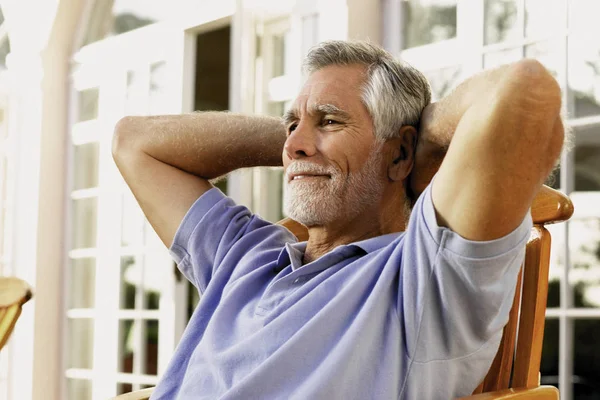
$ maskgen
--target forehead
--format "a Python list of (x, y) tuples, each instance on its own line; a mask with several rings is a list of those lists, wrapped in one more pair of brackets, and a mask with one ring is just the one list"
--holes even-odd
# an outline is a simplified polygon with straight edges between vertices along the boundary
[(364, 109), (361, 98), (362, 88), (366, 75), (366, 67), (358, 65), (343, 66), (333, 65), (325, 67), (314, 72), (310, 75), (304, 84), (294, 103), (294, 108), (302, 110), (311, 109), (316, 105), (321, 104), (332, 104), (340, 108), (350, 111), (358, 111), (357, 109)]

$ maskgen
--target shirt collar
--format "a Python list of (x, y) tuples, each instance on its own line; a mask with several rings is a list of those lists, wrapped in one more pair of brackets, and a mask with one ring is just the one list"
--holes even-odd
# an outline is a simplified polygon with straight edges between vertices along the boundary
[(390, 244), (397, 238), (405, 232), (396, 232), (371, 238), (350, 244), (349, 246), (356, 246), (364, 250), (365, 252), (370, 253), (380, 249)]
[[(293, 242), (291, 243), (286, 243), (284, 247), (279, 254), (277, 264), (279, 268), (282, 268), (289, 264), (291, 264), (293, 270), (295, 270), (302, 266), (302, 259), (307, 246), (307, 242)], [(342, 246), (340, 246), (331, 252), (344, 252), (342, 248), (350, 249), (357, 248), (361, 249), (368, 254), (384, 247), (388, 245), (401, 235), (404, 233), (402, 232), (397, 232), (379, 236)]]

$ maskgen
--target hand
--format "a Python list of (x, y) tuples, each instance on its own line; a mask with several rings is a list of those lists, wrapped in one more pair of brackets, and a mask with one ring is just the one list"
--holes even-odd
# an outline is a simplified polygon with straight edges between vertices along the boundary
[(458, 121), (453, 121), (452, 114), (443, 112), (443, 107), (438, 103), (431, 103), (422, 112), (420, 125), (418, 130), (417, 143), (415, 154), (415, 161), (412, 172), (409, 177), (410, 196), (413, 204), (431, 181), (433, 177), (438, 170), (448, 149), (453, 134)]

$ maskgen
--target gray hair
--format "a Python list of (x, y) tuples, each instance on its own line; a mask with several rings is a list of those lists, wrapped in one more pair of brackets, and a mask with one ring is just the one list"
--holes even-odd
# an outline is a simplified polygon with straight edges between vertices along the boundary
[(376, 45), (363, 41), (336, 41), (321, 42), (310, 50), (304, 61), (304, 68), (308, 75), (329, 65), (346, 65), (359, 64), (367, 67), (367, 78), (362, 90), (362, 100), (373, 120), (375, 137), (381, 141), (396, 137), (401, 127), (405, 125), (418, 126), (422, 111), (431, 102), (431, 91), (429, 83), (423, 74), (408, 64), (396, 59), (388, 52)]

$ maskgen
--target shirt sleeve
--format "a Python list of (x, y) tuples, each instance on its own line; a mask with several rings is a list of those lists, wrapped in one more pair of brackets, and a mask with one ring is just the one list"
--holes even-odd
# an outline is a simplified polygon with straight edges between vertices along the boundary
[[(529, 212), (514, 231), (499, 239), (488, 241), (470, 241), (449, 229), (438, 225), (429, 184), (414, 207), (405, 237), (400, 275), (398, 307), (404, 322), (407, 352), (412, 361), (418, 363), (440, 362), (467, 357), (472, 354), (479, 354), (487, 348), (493, 359), (504, 326), (507, 322), (514, 295), (518, 273), (523, 262), (526, 246), (532, 227), (532, 220)], [(489, 354), (484, 354), (483, 359), (489, 358)], [(484, 366), (484, 374), (488, 369)]]
[(242, 257), (254, 257), (257, 265), (267, 263), (271, 254), (277, 255), (286, 242), (295, 241), (293, 235), (283, 227), (272, 224), (251, 213), (246, 207), (237, 205), (217, 188), (212, 188), (195, 201), (184, 217), (174, 237), (170, 253), (182, 273), (202, 292), (217, 273), (231, 274)]

